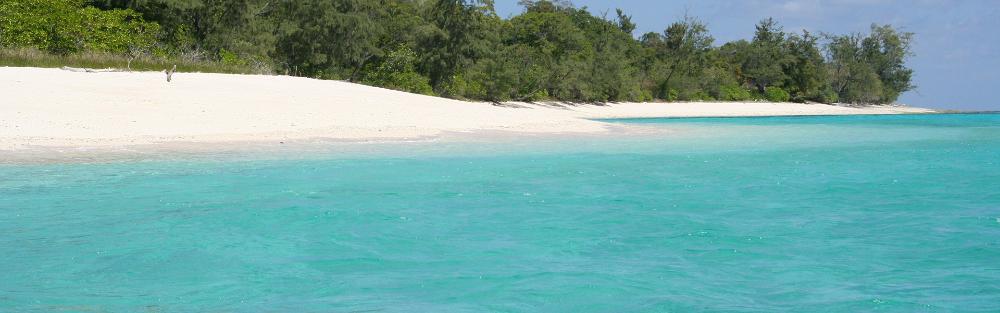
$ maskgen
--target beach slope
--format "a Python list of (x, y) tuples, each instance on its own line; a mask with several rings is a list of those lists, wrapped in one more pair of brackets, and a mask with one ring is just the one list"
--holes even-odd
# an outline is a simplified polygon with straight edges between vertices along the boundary
[(628, 103), (601, 105), (527, 104), (494, 105), (490, 103), (470, 102), (413, 94), (344, 82), (282, 76), (177, 73), (169, 84), (162, 72), (81, 73), (56, 69), (0, 67), (0, 149), (16, 149), (22, 147), (75, 147), (148, 144), (175, 142), (213, 142), (280, 141), (317, 138), (344, 140), (381, 140), (431, 137), (447, 132), (502, 131), (533, 133), (594, 133), (608, 130), (607, 124), (589, 119), (637, 117), (749, 116), (926, 113), (931, 110), (902, 107), (879, 107), (853, 108), (816, 104), (770, 103)]

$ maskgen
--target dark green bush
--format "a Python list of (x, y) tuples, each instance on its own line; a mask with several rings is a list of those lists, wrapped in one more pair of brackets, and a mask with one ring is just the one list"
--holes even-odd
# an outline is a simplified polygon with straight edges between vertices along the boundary
[(428, 95), (433, 95), (433, 90), (429, 83), (429, 79), (421, 75), (415, 71), (416, 53), (406, 46), (401, 46), (389, 53), (381, 63), (366, 75), (362, 82), (370, 85), (377, 86), (403, 91)]
[(830, 104), (839, 102), (839, 95), (831, 88), (826, 88), (819, 93), (815, 100), (822, 103)]

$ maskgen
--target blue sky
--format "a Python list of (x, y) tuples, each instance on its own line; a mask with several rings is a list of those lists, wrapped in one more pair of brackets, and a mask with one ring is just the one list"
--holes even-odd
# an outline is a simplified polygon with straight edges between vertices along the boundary
[[(912, 57), (908, 65), (916, 71), (915, 83), (919, 88), (903, 95), (899, 101), (910, 105), (948, 109), (981, 110), (1000, 110), (1000, 7), (1000, 1), (996, 0), (720, 0), (622, 0), (616, 1), (574, 0), (576, 7), (586, 7), (596, 15), (606, 11), (613, 16), (615, 8), (623, 8), (639, 26), (636, 35), (651, 31), (660, 32), (669, 24), (683, 17), (685, 12), (707, 23), (718, 45), (727, 41), (752, 38), (755, 23), (764, 17), (773, 17), (783, 25), (786, 31), (799, 31), (804, 29), (814, 32), (824, 31), (838, 34), (867, 31), (871, 23), (890, 24), (916, 34)], [(496, 7), (500, 16), (506, 18), (520, 13), (524, 10), (516, 4), (518, 0), (496, 0)]]

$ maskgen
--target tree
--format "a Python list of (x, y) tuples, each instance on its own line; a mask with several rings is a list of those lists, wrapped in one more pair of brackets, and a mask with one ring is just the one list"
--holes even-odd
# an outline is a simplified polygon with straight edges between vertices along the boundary
[(745, 85), (739, 76), (740, 71), (738, 63), (732, 61), (724, 47), (733, 47), (728, 44), (726, 46), (714, 49), (710, 51), (709, 60), (709, 64), (703, 72), (703, 76), (698, 79), (702, 84), (701, 88), (711, 99), (731, 101), (743, 101), (751, 99), (750, 92), (743, 86)]
[(254, 72), (274, 72), (328, 79), (341, 79), (394, 89), (455, 98), (497, 101), (555, 100), (581, 102), (673, 100), (732, 100), (760, 99), (831, 102), (841, 101), (862, 104), (892, 102), (912, 88), (913, 70), (906, 66), (914, 34), (885, 25), (873, 25), (869, 34), (815, 36), (808, 32), (787, 34), (773, 18), (758, 22), (752, 40), (738, 40), (715, 47), (705, 24), (689, 16), (660, 31), (632, 37), (637, 27), (631, 16), (619, 9), (595, 14), (566, 0), (519, 0), (525, 11), (507, 20), (496, 15), (492, 0), (0, 0), (0, 47), (29, 47), (60, 55), (90, 51), (122, 55), (130, 61), (141, 55), (198, 62), (210, 62)]
[(438, 31), (422, 41), (419, 51), (423, 58), (420, 68), (430, 79), (431, 85), (437, 90), (441, 90), (458, 73), (460, 69), (473, 63), (477, 58), (481, 57), (490, 45), (491, 32), (489, 20), (497, 18), (493, 6), (492, 0), (436, 0), (428, 11), (426, 19), (436, 26)]
[(590, 74), (580, 77), (586, 89), (579, 92), (580, 100), (584, 101), (599, 102), (629, 100), (635, 101), (640, 95), (639, 82), (635, 74), (637, 72), (635, 59), (639, 54), (640, 47), (632, 36), (630, 32), (634, 27), (622, 10), (618, 10), (618, 20), (609, 20), (606, 13), (600, 17), (591, 14), (584, 9), (568, 11), (574, 24), (585, 39), (583, 44), (590, 44), (584, 50), (589, 52), (583, 55), (589, 58), (581, 60), (585, 63), (577, 70), (585, 73), (588, 69)]
[(515, 100), (522, 101), (531, 101), (549, 99), (547, 79), (550, 73), (541, 61), (545, 59), (536, 48), (523, 44), (514, 44), (512, 45), (498, 45), (497, 49), (491, 51), (488, 56), (477, 62), (467, 75), (470, 79), (469, 84), (465, 89), (466, 97), (486, 100), (496, 102)]
[(784, 66), (787, 61), (787, 55), (784, 50), (784, 33), (781, 28), (772, 18), (768, 18), (757, 24), (755, 35), (750, 44), (743, 66), (743, 73), (750, 79), (752, 84), (763, 94), (768, 86), (785, 80)]
[(704, 69), (708, 63), (708, 57), (714, 40), (708, 33), (707, 27), (698, 20), (690, 17), (686, 17), (681, 21), (671, 24), (664, 32), (663, 37), (658, 39), (651, 35), (647, 35), (646, 41), (647, 45), (653, 44), (657, 57), (663, 65), (663, 77), (660, 81), (658, 94), (661, 99), (676, 100), (676, 96), (672, 95), (673, 91), (671, 82), (675, 77), (697, 73)]
[(524, 7), (526, 12), (547, 13), (551, 13), (563, 11), (572, 10), (574, 6), (571, 1), (567, 0), (519, 0), (517, 5)]
[(404, 45), (401, 45), (388, 54), (380, 64), (366, 73), (363, 82), (366, 84), (415, 93), (428, 95), (432, 95), (433, 91), (427, 78), (419, 74), (415, 71), (415, 67), (417, 56), (410, 48)]
[(792, 100), (799, 101), (825, 101), (824, 93), (827, 82), (825, 70), (825, 61), (817, 43), (818, 39), (807, 31), (803, 31), (802, 35), (793, 34), (788, 36), (785, 49), (788, 59), (784, 66), (784, 71), (786, 78), (784, 85), (792, 95)]
[(905, 60), (911, 55), (910, 44), (913, 33), (901, 33), (889, 26), (873, 25), (871, 33), (866, 36), (861, 34), (841, 35), (826, 35), (829, 41), (826, 47), (829, 61), (829, 75), (832, 87), (841, 100), (852, 103), (863, 104), (890, 103), (896, 100), (901, 93), (913, 89), (911, 82), (912, 70), (905, 66)]
[(829, 35), (827, 47), (829, 62), (829, 68), (832, 87), (839, 97), (841, 101), (858, 104), (866, 104), (877, 103), (882, 97), (882, 84), (874, 70), (865, 61), (862, 56), (860, 44), (863, 38), (859, 33), (850, 35), (836, 36)]
[(872, 24), (870, 35), (861, 42), (861, 53), (864, 59), (878, 76), (884, 88), (880, 103), (890, 103), (896, 101), (901, 93), (914, 89), (911, 82), (913, 71), (905, 66), (906, 59), (912, 55), (910, 49), (913, 33), (899, 32), (889, 25), (882, 25)]
[(618, 26), (621, 31), (626, 34), (630, 35), (634, 32), (637, 26), (632, 20), (632, 16), (626, 15), (622, 9), (616, 9), (616, 13), (618, 22)]
[(158, 23), (162, 29), (160, 50), (165, 53), (185, 55), (190, 58), (218, 59), (224, 63), (254, 63), (260, 66), (270, 66), (270, 58), (274, 51), (276, 39), (275, 32), (278, 22), (276, 12), (284, 0), (90, 0), (94, 6), (105, 10), (112, 9), (130, 9), (141, 13), (145, 19)]
[(518, 46), (525, 58), (522, 62), (538, 66), (544, 70), (544, 78), (536, 90), (528, 90), (524, 95), (536, 95), (543, 92), (547, 96), (568, 100), (585, 100), (585, 92), (589, 90), (583, 77), (589, 74), (589, 64), (593, 57), (592, 47), (586, 36), (574, 23), (572, 18), (563, 11), (545, 11), (529, 9), (526, 13), (511, 19), (509, 29), (505, 32), (503, 40), (507, 45)]
[(361, 69), (376, 56), (381, 55), (384, 51), (377, 44), (384, 31), (383, 26), (375, 20), (379, 7), (375, 1), (357, 0), (290, 0), (282, 2), (280, 7), (282, 20), (275, 56), (280, 63), (293, 74), (323, 78), (344, 79), (355, 81), (361, 77)]

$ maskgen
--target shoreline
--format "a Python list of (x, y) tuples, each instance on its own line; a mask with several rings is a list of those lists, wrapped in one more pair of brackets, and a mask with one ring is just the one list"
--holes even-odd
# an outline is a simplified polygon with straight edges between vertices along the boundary
[(160, 149), (179, 144), (204, 144), (273, 143), (313, 141), (382, 142), (421, 140), (472, 133), (504, 132), (525, 135), (588, 134), (608, 133), (611, 125), (598, 119), (641, 118), (724, 117), (901, 114), (939, 113), (929, 109), (895, 106), (849, 107), (819, 104), (749, 102), (693, 102), (581, 104), (557, 103), (506, 103), (502, 106), (481, 102), (471, 102), (420, 95), (351, 83), (295, 77), (198, 73), (177, 73), (169, 84), (161, 72), (82, 73), (46, 68), (0, 67), (0, 94), (4, 101), (0, 108), (0, 150), (9, 154), (27, 150), (108, 150), (146, 146)]

